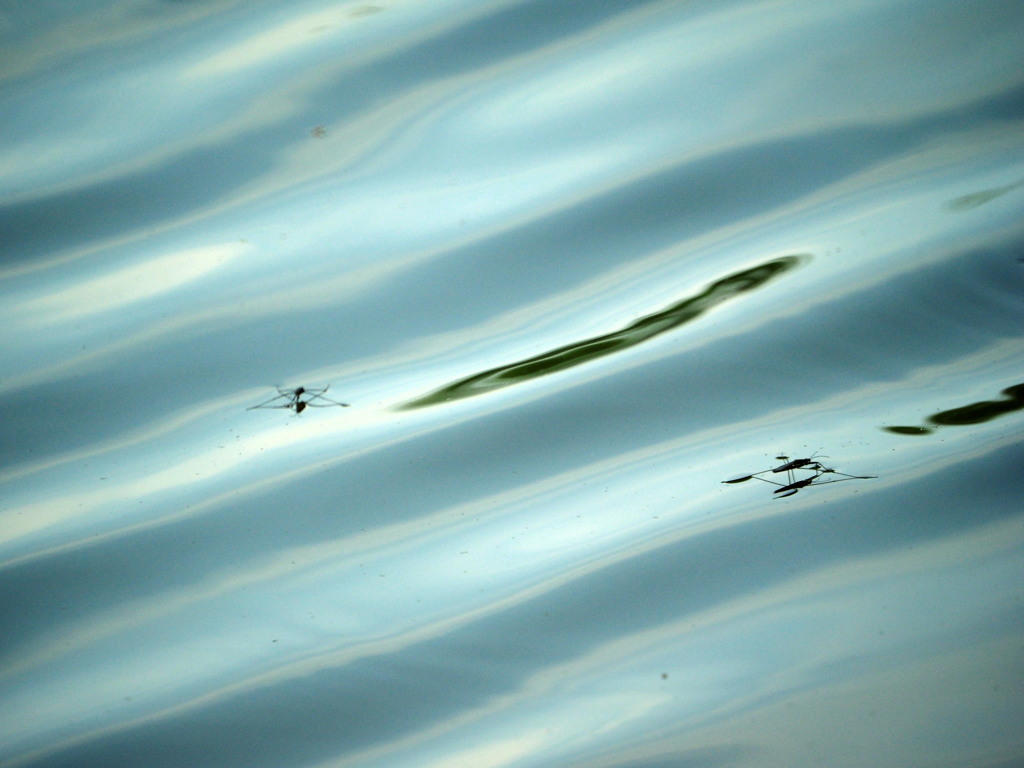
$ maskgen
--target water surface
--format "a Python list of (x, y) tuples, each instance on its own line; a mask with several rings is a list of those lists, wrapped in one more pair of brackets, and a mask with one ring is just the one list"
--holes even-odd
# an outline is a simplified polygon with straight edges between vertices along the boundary
[[(1024, 414), (1024, 3), (891, 0), (840, 5), (793, 0), (708, 2), (334, 1), (44, 0), (0, 9), (0, 329), (4, 353), (0, 362), (0, 764), (7, 766), (599, 767), (738, 766), (1009, 766), (1021, 763)], [(780, 457), (812, 458), (831, 471), (787, 498), (766, 482), (722, 483), (782, 464)], [(281, 388), (317, 409), (258, 408)]]

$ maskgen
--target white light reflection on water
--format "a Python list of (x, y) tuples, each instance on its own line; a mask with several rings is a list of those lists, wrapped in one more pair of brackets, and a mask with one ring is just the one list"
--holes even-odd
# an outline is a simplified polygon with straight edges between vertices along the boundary
[[(1024, 238), (1024, 4), (880, 0), (851, 7), (807, 2), (327, 2), (115, 0), (0, 10), (3, 146), (0, 150), (0, 458), (1, 764), (16, 766), (573, 766), (1014, 765), (1024, 758), (1014, 716), (1021, 710), (1022, 442)], [(780, 499), (766, 483), (722, 484), (724, 479), (773, 467), (777, 455), (817, 456), (837, 471), (878, 477), (810, 488)], [(351, 408), (246, 411), (282, 387), (327, 387)]]

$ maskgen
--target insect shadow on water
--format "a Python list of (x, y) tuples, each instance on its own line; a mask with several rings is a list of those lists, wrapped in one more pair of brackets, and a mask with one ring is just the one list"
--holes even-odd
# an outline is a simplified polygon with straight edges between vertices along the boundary
[(292, 389), (285, 389), (278, 387), (278, 395), (262, 403), (247, 408), (247, 410), (260, 409), (290, 409), (299, 414), (307, 407), (349, 407), (349, 404), (333, 400), (325, 396), (329, 386), (321, 388), (310, 388), (300, 387)]
[[(794, 494), (804, 488), (814, 485), (820, 485), (856, 479), (875, 479), (877, 476), (857, 476), (841, 473), (820, 463), (817, 459), (819, 455), (815, 454), (810, 457), (791, 459), (783, 454), (775, 458), (784, 463), (779, 466), (724, 481), (725, 484), (735, 484), (755, 479), (779, 486), (774, 492), (776, 498), (783, 498)], [(779, 482), (763, 476), (770, 474), (776, 475), (786, 472), (785, 482)], [(797, 472), (810, 473), (801, 477)], [(826, 480), (819, 479), (827, 475), (831, 478)]]

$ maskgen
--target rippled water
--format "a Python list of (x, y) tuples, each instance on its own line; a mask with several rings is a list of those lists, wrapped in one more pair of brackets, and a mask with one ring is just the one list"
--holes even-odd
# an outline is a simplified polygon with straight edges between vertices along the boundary
[[(3, 418), (0, 473), (0, 763), (6, 766), (309, 766), (325, 767), (1014, 766), (1024, 761), (1024, 474), (1024, 3), (885, 0), (851, 3), (804, 1), (270, 0), (40, 0), (0, 5), (0, 406)], [(813, 459), (786, 474), (781, 457)]]

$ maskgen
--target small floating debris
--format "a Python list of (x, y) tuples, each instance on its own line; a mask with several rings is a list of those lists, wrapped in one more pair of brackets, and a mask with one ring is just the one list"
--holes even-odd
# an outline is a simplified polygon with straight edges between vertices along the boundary
[(310, 388), (300, 387), (293, 389), (285, 389), (278, 387), (278, 395), (260, 404), (249, 407), (247, 410), (260, 409), (290, 409), (299, 414), (307, 407), (349, 407), (349, 404), (333, 400), (325, 396), (329, 386), (322, 388)]
[[(855, 476), (842, 473), (825, 466), (817, 460), (817, 455), (805, 458), (790, 459), (787, 455), (780, 455), (775, 458), (785, 463), (775, 467), (723, 481), (726, 484), (735, 484), (755, 479), (779, 486), (774, 492), (776, 499), (790, 496), (807, 487), (857, 479), (876, 479), (877, 476)], [(768, 474), (776, 475), (786, 473), (785, 482), (779, 482), (762, 476)], [(827, 475), (830, 479), (824, 480), (819, 479)]]

